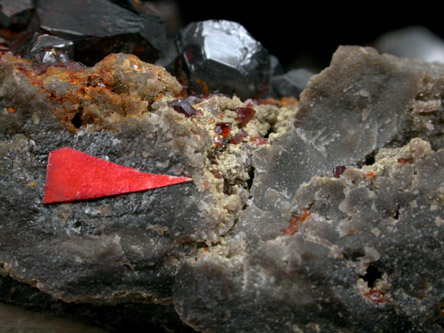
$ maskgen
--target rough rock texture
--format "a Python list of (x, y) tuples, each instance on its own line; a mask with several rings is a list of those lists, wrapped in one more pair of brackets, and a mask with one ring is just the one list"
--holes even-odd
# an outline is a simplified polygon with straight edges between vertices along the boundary
[[(143, 63), (135, 57), (117, 54), (110, 56), (92, 68), (74, 71), (66, 67), (48, 67), (44, 73), (36, 72), (30, 62), (7, 56), (2, 58), (0, 92), (2, 96), (1, 187), (1, 240), (3, 268), (15, 278), (33, 285), (57, 298), (74, 301), (138, 298), (161, 302), (168, 301), (175, 271), (184, 256), (191, 253), (196, 244), (216, 242), (233, 224), (236, 213), (243, 205), (242, 190), (238, 185), (232, 185), (228, 194), (218, 191), (224, 179), (216, 179), (208, 170), (208, 151), (214, 146), (209, 135), (191, 121), (169, 107), (166, 101), (182, 89), (176, 80), (161, 68)], [(194, 178), (195, 184), (187, 184), (114, 198), (63, 205), (41, 205), (48, 152), (65, 146), (141, 171), (176, 175), (189, 174)]]
[[(443, 67), (378, 55), (372, 48), (342, 47), (334, 55), (331, 66), (311, 80), (308, 87), (302, 94), (294, 125), (284, 133), (271, 135), (271, 145), (260, 149), (253, 154), (255, 176), (250, 193), (252, 197), (235, 226), (221, 245), (182, 266), (176, 278), (175, 288), (176, 308), (182, 319), (197, 330), (223, 332), (342, 331), (352, 332), (405, 331), (441, 331), (443, 327), (441, 304), (444, 294), (441, 278), (444, 271), (442, 260), (443, 233), (441, 220), (444, 213), (441, 198), (443, 151), (435, 153), (427, 142), (416, 139), (400, 150), (379, 150), (385, 147), (394, 147), (419, 136), (432, 142), (435, 149), (443, 147), (441, 139), (442, 127), (435, 126), (433, 133), (417, 129), (414, 124), (424, 121), (423, 114), (414, 109), (430, 103), (429, 97), (420, 102), (417, 97), (429, 96), (440, 99), (444, 91), (442, 84)], [(362, 169), (348, 168), (341, 179), (332, 178), (334, 166), (363, 165)], [(437, 108), (431, 113), (436, 120), (443, 113)], [(379, 151), (377, 162), (371, 166), (374, 154)]]
[[(11, 294), (12, 287), (0, 289), (1, 299), (20, 304), (41, 303), (49, 295), (62, 304), (77, 302), (77, 309), (87, 306), (99, 309), (129, 306), (132, 313), (145, 313), (151, 324), (173, 331), (236, 332), (431, 332), (444, 331), (443, 251), (444, 239), (444, 155), (442, 98), (444, 94), (444, 66), (380, 55), (371, 48), (340, 47), (333, 57), (331, 66), (311, 79), (298, 104), (275, 101), (260, 104), (219, 95), (201, 97), (180, 95), (181, 85), (163, 69), (122, 54), (111, 55), (91, 68), (75, 68), (73, 64), (40, 67), (4, 52), (0, 62), (0, 248), (3, 286), (17, 285), (32, 289), (36, 296), (27, 299), (28, 292)], [(47, 153), (64, 145), (141, 171), (192, 176), (193, 182), (155, 190), (98, 200), (56, 205), (41, 205)], [(188, 327), (178, 325), (178, 316)]]

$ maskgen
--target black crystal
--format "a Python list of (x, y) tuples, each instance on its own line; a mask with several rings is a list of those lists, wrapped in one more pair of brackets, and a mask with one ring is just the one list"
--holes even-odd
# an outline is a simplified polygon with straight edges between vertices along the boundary
[(63, 63), (71, 61), (73, 57), (73, 42), (68, 40), (63, 39), (58, 37), (45, 34), (40, 35), (36, 34), (33, 39), (31, 43), (28, 47), (28, 52), (25, 57), (33, 60), (38, 63), (41, 63), (49, 65), (59, 63)]
[(223, 20), (209, 20), (189, 24), (178, 33), (177, 44), (186, 74), (187, 73), (190, 87), (194, 92), (205, 93), (206, 87), (212, 92), (220, 92), (228, 94), (235, 94), (242, 99), (258, 97), (268, 89), (270, 70), (270, 57), (267, 50), (247, 32), (243, 26), (235, 22)]
[(107, 0), (85, 0), (81, 1), (71, 0), (58, 1), (54, 0), (40, 0), (37, 5), (37, 12), (40, 22), (40, 28), (62, 38), (74, 40), (75, 60), (88, 65), (93, 65), (107, 55), (111, 53), (121, 52), (134, 54), (146, 62), (155, 62), (163, 51), (165, 44), (165, 26), (156, 16), (142, 17)]

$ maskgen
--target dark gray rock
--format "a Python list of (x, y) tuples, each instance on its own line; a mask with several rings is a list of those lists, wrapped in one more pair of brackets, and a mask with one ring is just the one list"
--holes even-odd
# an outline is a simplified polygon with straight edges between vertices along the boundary
[[(176, 175), (191, 174), (199, 184), (207, 156), (203, 156), (211, 142), (209, 136), (189, 121), (194, 129), (178, 125), (185, 117), (171, 108), (165, 102), (157, 101), (162, 107), (156, 112), (149, 112), (156, 96), (170, 99), (182, 89), (178, 82), (161, 68), (143, 63), (134, 56), (115, 54), (91, 68), (75, 71), (62, 67), (52, 67), (43, 73), (35, 73), (31, 63), (14, 57), (7, 58), (0, 66), (1, 125), (0, 160), (0, 222), (0, 261), (5, 272), (16, 279), (34, 286), (57, 299), (80, 302), (115, 303), (129, 301), (164, 303), (171, 302), (171, 291), (175, 273), (184, 256), (193, 254), (198, 243), (217, 241), (220, 236), (233, 222), (236, 206), (232, 204), (230, 213), (224, 203), (225, 198), (218, 199), (209, 191), (190, 183), (116, 197), (57, 205), (43, 205), (41, 201), (44, 189), (46, 162), (50, 151), (66, 146), (112, 162), (146, 172)], [(33, 76), (33, 82), (23, 73), (28, 73)], [(47, 73), (58, 70), (57, 77)]]
[[(334, 55), (331, 66), (310, 80), (308, 88), (303, 92), (294, 124), (287, 132), (269, 136), (271, 145), (257, 150), (253, 156), (255, 175), (250, 193), (252, 197), (232, 231), (221, 245), (182, 266), (177, 275), (174, 289), (176, 307), (182, 319), (197, 330), (222, 332), (235, 331), (277, 332), (286, 331), (432, 332), (444, 331), (440, 309), (444, 293), (441, 277), (444, 272), (441, 249), (444, 244), (442, 215), (444, 211), (441, 201), (437, 203), (442, 184), (443, 151), (433, 152), (428, 143), (416, 138), (402, 149), (384, 150), (383, 147), (395, 147), (417, 136), (428, 139), (441, 149), (443, 128), (437, 125), (431, 133), (412, 126), (423, 119), (426, 107), (444, 93), (442, 87), (443, 67), (378, 55), (373, 49), (342, 46)], [(333, 178), (333, 168), (340, 165), (363, 165), (362, 169), (347, 168), (341, 178)], [(430, 111), (440, 118), (439, 106)], [(370, 158), (379, 151), (375, 162)]]
[(0, 24), (6, 27), (10, 27), (16, 29), (23, 29), (27, 24), (31, 18), (30, 11), (34, 10), (34, 5), (32, 0), (0, 0)]
[[(176, 306), (183, 320), (197, 330), (227, 332), (235, 330), (239, 332), (321, 331), (398, 332), (436, 332), (444, 330), (438, 310), (444, 296), (444, 288), (441, 278), (444, 271), (442, 248), (444, 244), (444, 208), (436, 201), (443, 183), (432, 179), (443, 179), (444, 151), (433, 152), (428, 144), (418, 139), (398, 151), (386, 150), (373, 166), (362, 169), (348, 169), (341, 178), (316, 177), (298, 189), (292, 209), (295, 216), (308, 209), (309, 215), (303, 223), (298, 223), (298, 231), (295, 235), (285, 234), (282, 229), (272, 237), (260, 235), (263, 239), (245, 253), (240, 238), (241, 234), (234, 235), (227, 245), (237, 249), (233, 256), (215, 248), (214, 252), (183, 266), (178, 273), (174, 289)], [(268, 228), (278, 226), (268, 218)], [(400, 158), (409, 159), (410, 163), (398, 162)], [(367, 176), (371, 169), (375, 176)]]
[[(236, 124), (237, 110), (247, 106), (238, 99), (219, 96), (186, 99), (194, 111), (187, 117), (169, 106), (183, 87), (161, 68), (140, 62), (137, 58), (120, 54), (108, 57), (94, 67), (80, 70), (51, 66), (44, 72), (36, 72), (31, 62), (5, 54), (0, 63), (0, 257), (2, 280), (0, 298), (10, 294), (9, 282), (35, 289), (37, 299), (44, 296), (88, 306), (144, 305), (165, 328), (178, 327), (162, 324), (174, 309), (185, 324), (202, 332), (316, 332), (444, 332), (443, 308), (444, 184), (444, 149), (441, 101), (444, 95), (444, 66), (380, 55), (372, 48), (342, 47), (335, 53), (330, 67), (310, 79), (297, 107), (249, 104), (256, 112), (248, 124)], [(99, 200), (45, 206), (41, 204), (47, 153), (64, 145), (141, 171), (192, 175), (193, 183)], [(229, 124), (228, 138), (241, 129), (249, 134), (235, 144), (216, 145), (215, 122)], [(332, 176), (336, 166), (348, 166), (342, 175)], [(268, 143), (259, 146), (256, 139), (268, 133)]]
[(163, 51), (166, 42), (165, 25), (155, 16), (143, 17), (112, 3), (106, 0), (95, 1), (91, 0), (81, 1), (70, 0), (66, 1), (46, 0), (39, 0), (36, 9), (40, 24), (40, 28), (62, 38), (74, 41), (75, 49), (75, 60), (91, 66), (110, 53), (124, 52), (136, 55), (144, 61), (155, 62)]
[(191, 23), (180, 30), (177, 40), (178, 49), (182, 59), (185, 71), (187, 73), (190, 87), (197, 92), (205, 92), (205, 84), (211, 92), (219, 92), (229, 94), (235, 94), (242, 99), (258, 97), (268, 89), (270, 74), (270, 58), (266, 49), (247, 32), (243, 26), (238, 23), (224, 20), (210, 20)]
[(284, 74), (276, 75), (271, 78), (271, 85), (274, 92), (280, 97), (291, 97), (299, 98), (300, 93), (306, 88), (309, 80), (314, 74), (314, 73), (306, 69), (297, 69), (291, 70)]

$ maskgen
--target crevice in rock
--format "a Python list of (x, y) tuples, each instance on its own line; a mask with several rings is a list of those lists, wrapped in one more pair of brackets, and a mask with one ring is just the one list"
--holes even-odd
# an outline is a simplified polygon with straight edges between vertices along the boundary
[(73, 126), (77, 129), (84, 125), (82, 118), (83, 114), (83, 108), (80, 108), (79, 110), (74, 116), (71, 121)]
[(371, 264), (367, 267), (366, 272), (366, 274), (362, 276), (360, 276), (367, 284), (369, 288), (374, 288), (376, 280), (380, 279), (382, 278), (382, 274), (378, 268), (375, 265)]
[(365, 156), (365, 158), (361, 161), (357, 162), (357, 166), (360, 168), (362, 168), (364, 166), (370, 166), (374, 164), (375, 162), (375, 157), (377, 152), (375, 151), (374, 151), (369, 154)]
[(400, 206), (401, 205), (397, 204), (397, 207), (394, 213), (393, 214), (393, 218), (397, 220), (399, 219), (399, 216)]
[(255, 170), (254, 166), (250, 166), (252, 167), (248, 170), (249, 178), (247, 181), (247, 189), (250, 193), (250, 189), (251, 190), (255, 175)]
[(17, 281), (8, 276), (4, 277), (0, 276), (0, 301), (26, 309), (39, 312), (44, 315), (48, 314), (62, 320), (75, 320), (89, 326), (104, 329), (111, 332), (119, 332), (124, 330), (137, 331), (162, 332), (168, 331), (175, 332), (194, 332), (194, 330), (182, 323), (173, 306), (169, 305), (151, 304), (125, 301), (125, 302), (114, 304), (66, 303), (64, 301), (54, 299), (49, 295), (32, 286)]

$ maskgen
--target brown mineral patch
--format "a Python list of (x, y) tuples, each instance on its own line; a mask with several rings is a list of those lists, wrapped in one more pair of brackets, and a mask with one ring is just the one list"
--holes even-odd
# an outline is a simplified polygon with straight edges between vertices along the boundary
[(181, 91), (181, 86), (174, 78), (161, 67), (145, 63), (133, 55), (111, 54), (91, 68), (85, 67), (75, 63), (67, 63), (48, 66), (43, 64), (35, 65), (32, 61), (8, 55), (0, 55), (2, 61), (9, 62), (18, 71), (25, 74), (31, 84), (40, 88), (42, 93), (53, 106), (53, 113), (68, 129), (75, 130), (87, 124), (93, 124), (103, 126), (110, 122), (114, 122), (123, 118), (139, 116), (144, 113), (149, 111), (150, 104), (165, 96), (173, 96)]

